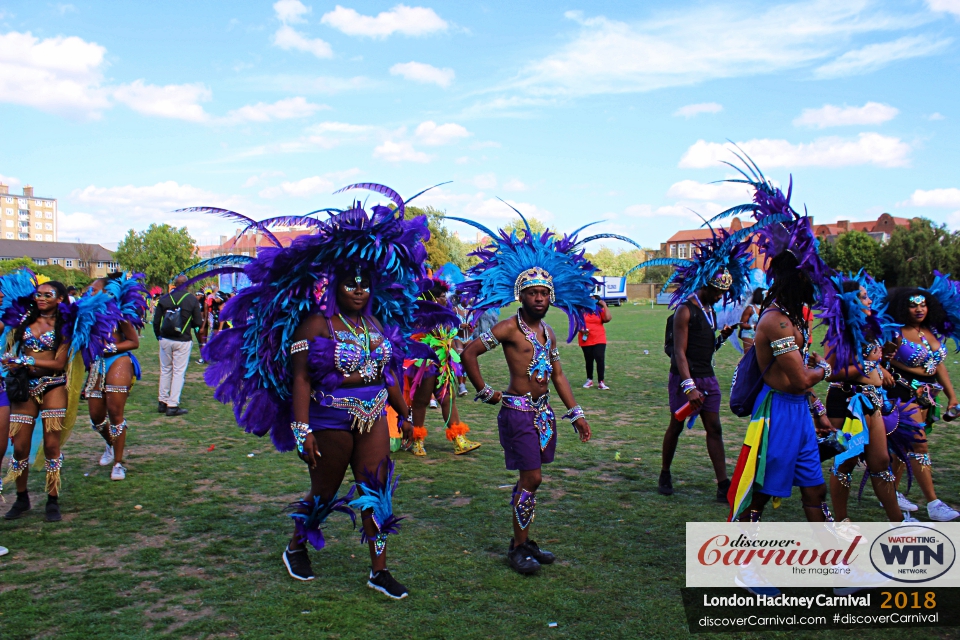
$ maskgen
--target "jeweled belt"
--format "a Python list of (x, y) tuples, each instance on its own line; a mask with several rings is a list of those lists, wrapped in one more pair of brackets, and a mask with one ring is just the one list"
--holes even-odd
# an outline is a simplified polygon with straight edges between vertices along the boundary
[(322, 406), (343, 410), (352, 416), (351, 428), (356, 428), (362, 433), (368, 432), (382, 415), (386, 406), (388, 394), (385, 387), (371, 400), (363, 400), (353, 397), (339, 397), (318, 391), (314, 391), (310, 396)]
[(529, 393), (522, 396), (502, 394), (502, 405), (506, 408), (519, 411), (534, 413), (534, 425), (538, 431), (540, 448), (544, 450), (548, 445), (553, 436), (554, 430), (553, 424), (555, 419), (553, 411), (549, 404), (549, 393), (546, 393), (535, 401)]

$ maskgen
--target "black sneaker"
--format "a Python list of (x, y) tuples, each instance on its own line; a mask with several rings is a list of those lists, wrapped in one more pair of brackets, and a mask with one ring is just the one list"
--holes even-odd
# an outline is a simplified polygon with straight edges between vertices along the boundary
[(28, 499), (22, 501), (19, 497), (13, 504), (9, 511), (4, 515), (4, 519), (9, 520), (13, 520), (18, 519), (31, 510), (31, 505)]
[(670, 473), (662, 471), (659, 477), (658, 484), (658, 492), (662, 495), (673, 495), (673, 490), (672, 481)]
[(536, 573), (540, 568), (540, 564), (533, 556), (526, 546), (527, 545), (514, 546), (514, 541), (511, 540), (510, 548), (507, 555), (510, 566), (519, 573), (526, 575)]
[(58, 502), (50, 502), (48, 501), (45, 507), (45, 517), (47, 522), (58, 522), (62, 520), (60, 508)]
[(727, 496), (728, 491), (731, 485), (731, 481), (727, 479), (717, 484), (717, 490), (716, 499), (718, 503), (729, 504)]
[(168, 417), (172, 417), (181, 416), (189, 413), (189, 410), (182, 408), (178, 406), (168, 406), (165, 415)]
[(538, 547), (537, 543), (529, 539), (520, 546), (541, 565), (546, 565), (551, 564), (555, 561), (556, 557), (553, 553), (543, 550)]
[(305, 548), (295, 551), (290, 551), (288, 547), (282, 554), (283, 562), (290, 576), (297, 580), (304, 581), (309, 581), (314, 579), (314, 575), (307, 551)]
[(375, 574), (371, 571), (367, 586), (382, 593), (387, 596), (393, 599), (402, 599), (408, 596), (408, 590), (401, 584), (395, 580), (387, 569), (383, 569)]
[(168, 408), (167, 404), (162, 402), (158, 402), (158, 413), (162, 414), (166, 412)]

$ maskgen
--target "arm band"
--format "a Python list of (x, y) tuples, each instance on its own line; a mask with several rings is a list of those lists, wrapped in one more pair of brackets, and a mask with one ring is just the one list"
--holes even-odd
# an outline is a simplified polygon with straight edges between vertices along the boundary
[(489, 351), (495, 350), (499, 344), (499, 342), (493, 334), (489, 331), (480, 334), (478, 338), (486, 348)]
[(773, 356), (776, 357), (791, 352), (799, 350), (799, 346), (797, 346), (795, 336), (789, 336), (769, 342), (770, 346), (773, 351)]
[(560, 359), (560, 353), (558, 349), (557, 348), (553, 348), (550, 352), (550, 361), (553, 362), (558, 362)]
[(293, 355), (301, 352), (308, 351), (309, 345), (307, 340), (300, 340), (291, 344), (290, 350), (290, 354)]

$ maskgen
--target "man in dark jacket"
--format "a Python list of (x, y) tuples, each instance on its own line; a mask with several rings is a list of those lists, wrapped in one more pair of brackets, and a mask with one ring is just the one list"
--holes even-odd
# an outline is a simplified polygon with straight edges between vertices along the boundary
[(178, 406), (192, 347), (191, 329), (197, 332), (202, 325), (202, 315), (200, 306), (195, 297), (185, 290), (181, 289), (188, 279), (184, 275), (175, 280), (175, 290), (162, 296), (158, 301), (153, 322), (154, 331), (159, 343), (160, 372), (158, 404), (158, 411), (168, 416), (185, 415), (188, 411)]

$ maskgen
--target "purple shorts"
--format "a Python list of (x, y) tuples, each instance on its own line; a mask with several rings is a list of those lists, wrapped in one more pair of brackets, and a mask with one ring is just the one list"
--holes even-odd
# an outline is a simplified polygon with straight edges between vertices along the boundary
[(556, 447), (556, 419), (549, 405), (549, 393), (534, 401), (530, 396), (515, 396), (504, 394), (502, 407), (498, 415), (498, 426), (501, 445), (504, 451), (505, 465), (508, 470), (534, 470), (553, 461)]
[[(721, 392), (716, 376), (703, 378), (693, 378), (699, 392), (706, 395), (700, 412), (719, 413), (721, 404)], [(680, 388), (682, 380), (678, 374), (670, 373), (668, 382), (669, 404), (672, 414), (684, 406), (687, 402), (687, 397)]]
[(368, 424), (377, 420), (385, 414), (386, 393), (383, 383), (373, 386), (340, 388), (328, 394), (315, 390), (309, 409), (309, 423), (312, 430), (332, 429), (349, 431), (357, 425), (357, 419)]
[(0, 407), (9, 407), (10, 405), (9, 399), (4, 387), (0, 386)]

